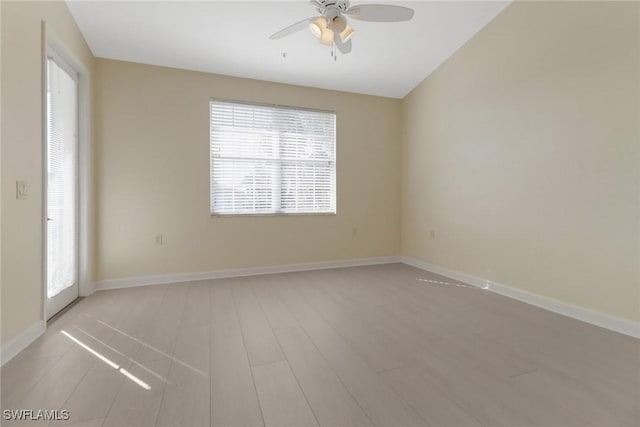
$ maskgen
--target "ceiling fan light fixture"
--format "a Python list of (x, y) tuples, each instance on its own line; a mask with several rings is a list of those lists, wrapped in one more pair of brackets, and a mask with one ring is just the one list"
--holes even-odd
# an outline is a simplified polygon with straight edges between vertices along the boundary
[(354, 29), (347, 25), (347, 27), (340, 33), (340, 37), (342, 42), (345, 43), (350, 39), (355, 31)]
[(332, 45), (333, 41), (334, 34), (332, 30), (328, 28), (328, 20), (324, 17), (319, 17), (310, 22), (309, 28), (314, 37), (318, 38), (321, 43), (328, 46)]
[(327, 27), (327, 23), (325, 19), (321, 17), (320, 17), (310, 22), (312, 23), (309, 24), (309, 28), (314, 37), (319, 38), (321, 38), (323, 31)]
[(334, 36), (334, 32), (328, 28), (324, 28), (322, 31), (322, 36), (321, 34), (320, 42), (325, 45), (330, 46), (333, 44)]
[(341, 15), (337, 15), (331, 19), (331, 24), (330, 26), (331, 30), (337, 33), (341, 33), (345, 30), (347, 26), (347, 22), (345, 18)]
[(272, 34), (269, 38), (274, 41), (307, 28), (321, 44), (332, 47), (332, 55), (335, 61), (336, 49), (345, 54), (351, 52), (352, 45), (351, 38), (355, 30), (348, 25), (348, 19), (372, 22), (398, 22), (407, 21), (413, 18), (415, 11), (408, 7), (386, 4), (366, 4), (350, 6), (349, 0), (311, 0), (310, 2), (315, 8), (319, 16), (307, 18), (290, 25)]

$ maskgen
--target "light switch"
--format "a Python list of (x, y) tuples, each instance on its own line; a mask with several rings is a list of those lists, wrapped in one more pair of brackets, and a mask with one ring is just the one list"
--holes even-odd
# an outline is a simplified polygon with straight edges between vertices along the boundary
[(27, 199), (28, 197), (28, 183), (25, 181), (16, 181), (16, 198), (20, 200), (23, 199)]

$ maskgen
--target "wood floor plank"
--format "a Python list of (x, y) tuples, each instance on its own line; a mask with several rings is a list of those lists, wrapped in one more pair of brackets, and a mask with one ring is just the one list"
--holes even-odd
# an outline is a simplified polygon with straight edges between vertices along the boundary
[(102, 366), (98, 365), (92, 369), (87, 373), (74, 391), (61, 408), (69, 411), (70, 416), (69, 420), (62, 420), (51, 424), (54, 425), (65, 425), (86, 422), (98, 418), (104, 418), (107, 414), (117, 394), (120, 390), (125, 378), (119, 371), (108, 366)]
[[(357, 311), (373, 325), (378, 325), (378, 332), (392, 338), (396, 346), (401, 347), (408, 351), (412, 362), (425, 361), (438, 371), (443, 378), (455, 372), (461, 367), (480, 363), (475, 351), (467, 349), (463, 351), (458, 349), (460, 336), (451, 331), (450, 326), (445, 318), (433, 315), (428, 309), (422, 310), (407, 310), (413, 302), (411, 299), (407, 300), (396, 291), (389, 295), (386, 288), (376, 275), (358, 279), (352, 277), (352, 282), (346, 282), (344, 286), (354, 293), (354, 288), (365, 283), (363, 293), (356, 293), (357, 299), (349, 306), (349, 310)], [(371, 307), (368, 313), (364, 307)], [(394, 304), (387, 304), (390, 299)], [(344, 293), (348, 295), (346, 288)]]
[(522, 425), (545, 426), (567, 426), (576, 427), (599, 426), (579, 412), (567, 410), (558, 400), (551, 398), (548, 394), (518, 386), (514, 379), (504, 379), (489, 370), (472, 367), (459, 372), (442, 386), (444, 392), (469, 413), (487, 425), (505, 426)]
[(128, 314), (124, 315), (119, 319), (109, 319), (115, 332), (113, 336), (122, 346), (127, 345), (132, 346), (131, 356), (127, 359), (129, 363), (116, 369), (124, 376), (124, 380), (104, 420), (103, 426), (118, 426), (122, 425), (137, 426), (151, 426), (155, 424), (167, 379), (169, 369), (171, 362), (171, 355), (154, 355), (155, 357), (148, 357), (148, 346), (144, 345), (146, 337), (154, 329), (159, 309), (166, 293), (167, 285), (163, 285), (154, 290), (149, 287), (138, 288), (136, 293), (122, 292), (127, 298), (120, 304), (120, 309), (128, 310)]
[(384, 382), (370, 366), (351, 349), (349, 344), (326, 323), (295, 291), (295, 286), (280, 287), (282, 298), (288, 308), (344, 384), (375, 425), (386, 426), (390, 425), (399, 426), (411, 426), (426, 425), (425, 421), (420, 417), (388, 386)]
[[(92, 367), (79, 383), (73, 392), (60, 408), (69, 410), (72, 417), (67, 422), (85, 421), (106, 416), (116, 398), (126, 386), (123, 383), (128, 377), (124, 374), (144, 367), (133, 359), (140, 346), (139, 340), (114, 328), (92, 316), (84, 318), (79, 316), (65, 326), (66, 331), (59, 332), (76, 341), (83, 349), (95, 357)], [(128, 293), (124, 292), (120, 294), (121, 302), (112, 308), (112, 314), (117, 313), (120, 317), (116, 319), (111, 318), (111, 322), (117, 321), (118, 326), (130, 324), (135, 325), (134, 330), (141, 334), (152, 326), (150, 320), (153, 316), (142, 317), (131, 309), (140, 302), (126, 298)], [(138, 293), (143, 301), (150, 304), (158, 300), (164, 291), (159, 288), (142, 290)], [(111, 303), (118, 301), (112, 298)], [(105, 316), (106, 320), (111, 316)]]
[(364, 412), (350, 394), (317, 349), (303, 331), (298, 323), (280, 300), (277, 291), (273, 288), (283, 279), (283, 275), (270, 275), (266, 280), (270, 286), (263, 286), (263, 282), (254, 286), (254, 292), (274, 331), (284, 353), (321, 426), (368, 426), (372, 424)]
[(1, 410), (17, 408), (18, 404), (37, 383), (40, 379), (52, 369), (52, 367), (58, 363), (62, 356), (51, 356), (20, 360), (12, 360), (2, 367), (2, 372), (0, 376), (1, 385), (0, 406)]
[(300, 328), (275, 329), (278, 339), (285, 353), (291, 367), (315, 414), (320, 425), (328, 427), (335, 426), (371, 426), (372, 423), (313, 344)]
[(318, 282), (322, 283), (326, 279), (321, 279), (317, 281), (312, 281), (310, 286), (300, 290), (307, 295), (307, 300), (327, 322), (342, 336), (349, 341), (362, 358), (377, 372), (388, 370), (408, 365), (410, 361), (408, 353), (401, 348), (386, 334), (375, 328), (375, 324), (360, 316), (360, 312), (345, 307), (343, 295), (331, 295), (319, 286), (313, 286)]
[(120, 365), (126, 367), (139, 355), (144, 342), (145, 335), (155, 328), (156, 315), (161, 301), (166, 290), (164, 285), (155, 289), (151, 287), (145, 287), (129, 289), (124, 289), (113, 291), (116, 295), (116, 299), (112, 303), (110, 309), (102, 313), (98, 312), (96, 316), (89, 316), (88, 321), (78, 324), (74, 323), (73, 326), (80, 330), (84, 335), (81, 339), (93, 344), (98, 345), (97, 350), (109, 355), (110, 359)]
[(425, 377), (418, 366), (414, 365), (392, 370), (381, 373), (382, 378), (389, 384), (432, 426), (455, 426), (478, 427), (484, 426), (479, 421), (467, 412), (444, 393), (440, 383), (432, 378)]
[(188, 367), (194, 371), (203, 374), (208, 375), (209, 371), (210, 359), (209, 351), (210, 347), (210, 295), (209, 291), (210, 287), (209, 283), (199, 282), (195, 282), (188, 285), (186, 285), (189, 289), (178, 333), (175, 342), (175, 348), (173, 352), (175, 363), (180, 364), (184, 367)]
[(627, 427), (640, 425), (640, 414), (638, 408), (638, 401), (626, 405), (619, 399), (611, 399), (611, 395), (606, 396), (597, 390), (591, 390), (581, 382), (561, 372), (553, 372), (544, 368), (537, 371), (521, 375), (513, 379), (520, 389), (531, 389), (552, 399), (560, 404), (576, 417), (580, 417), (588, 421), (591, 425), (598, 426), (606, 425), (612, 427), (622, 426)]
[(104, 419), (102, 418), (96, 418), (98, 419), (94, 419), (77, 423), (74, 423), (67, 426), (69, 427), (100, 427), (103, 425)]
[(241, 426), (254, 427), (263, 426), (263, 419), (255, 388), (248, 358), (244, 343), (233, 296), (228, 281), (218, 281), (211, 286), (211, 350), (210, 361), (211, 365), (210, 396), (211, 426)]
[(167, 382), (164, 389), (164, 393), (157, 417), (156, 426), (174, 427), (179, 426), (210, 426), (210, 383), (208, 374), (199, 372), (184, 365), (173, 361), (168, 375)]
[(133, 364), (123, 373), (126, 377), (103, 423), (103, 427), (122, 427), (155, 426), (164, 390), (167, 380), (167, 376), (171, 360), (169, 357), (146, 362), (141, 365)]
[(166, 291), (167, 284), (151, 286), (137, 288), (132, 288), (136, 291), (130, 300), (124, 302), (123, 305), (130, 308), (129, 314), (118, 319), (117, 327), (133, 339), (143, 339), (153, 325), (151, 324), (151, 320), (155, 319), (155, 315), (159, 309), (162, 300)]
[[(534, 370), (538, 365), (526, 354), (515, 351), (509, 347), (499, 347), (500, 351), (495, 351), (496, 347), (488, 337), (470, 328), (460, 328), (460, 314), (452, 317), (447, 313), (430, 314), (429, 305), (418, 306), (414, 295), (408, 294), (404, 295), (400, 288), (393, 292), (394, 305), (379, 309), (390, 296), (385, 293), (378, 295), (378, 285), (386, 283), (375, 276), (368, 279), (366, 289), (361, 284), (365, 282), (352, 273), (332, 281), (334, 287), (336, 283), (360, 285), (360, 291), (354, 294), (354, 286), (344, 286), (346, 294), (349, 290), (359, 299), (351, 302), (348, 309), (358, 312), (372, 325), (377, 325), (377, 333), (384, 334), (397, 345), (409, 349), (411, 358), (422, 362), (427, 354), (432, 364), (440, 362), (442, 375), (455, 371), (458, 364), (467, 365), (490, 366), (507, 377)], [(476, 289), (462, 288), (454, 288), (458, 296), (480, 292)], [(347, 293), (343, 299), (347, 303), (350, 298)], [(472, 318), (465, 321), (470, 325), (474, 323)], [(443, 304), (438, 301), (430, 301), (429, 304)], [(439, 361), (435, 352), (443, 354)], [(344, 282), (345, 278), (352, 279), (348, 282)], [(443, 290), (436, 287), (437, 292)], [(367, 310), (367, 306), (375, 308)]]
[(259, 281), (253, 283), (252, 289), (267, 319), (273, 330), (287, 328), (298, 328), (299, 326), (295, 319), (284, 306), (279, 299), (275, 288), (282, 279), (283, 275), (266, 275)]
[(318, 426), (316, 419), (287, 362), (281, 361), (252, 367), (254, 377), (260, 403), (264, 417), (266, 427), (293, 427)]
[(267, 363), (284, 360), (284, 356), (269, 324), (251, 289), (251, 281), (256, 279), (249, 278), (245, 279), (234, 279), (232, 287), (235, 302), (250, 363), (254, 366)]
[[(64, 354), (60, 359), (31, 389), (27, 395), (13, 402), (14, 407), (10, 409), (58, 409), (68, 399), (95, 362), (94, 356), (89, 353), (78, 345), (74, 345), (71, 349)], [(3, 420), (3, 426), (19, 425), (19, 422), (13, 421)]]
[(183, 286), (187, 287), (188, 291), (175, 343), (175, 347), (157, 419), (156, 425), (169, 427), (176, 426), (198, 426), (210, 424), (210, 384), (209, 380), (210, 354), (210, 282), (194, 282)]
[(636, 369), (640, 356), (640, 341), (632, 338), (609, 332), (597, 331), (587, 335), (568, 339), (561, 345), (547, 350), (542, 353), (541, 362), (545, 369), (565, 374), (578, 381), (592, 388), (593, 392), (602, 394), (606, 390), (607, 395), (615, 396), (617, 401), (628, 406), (636, 404), (640, 399), (640, 369)]
[(152, 353), (157, 353), (155, 356), (152, 354), (148, 357), (170, 356), (174, 349), (178, 332), (183, 314), (187, 295), (189, 288), (187, 284), (183, 283), (169, 284), (161, 302), (155, 320), (155, 327), (150, 329), (145, 336), (144, 342), (148, 349)]

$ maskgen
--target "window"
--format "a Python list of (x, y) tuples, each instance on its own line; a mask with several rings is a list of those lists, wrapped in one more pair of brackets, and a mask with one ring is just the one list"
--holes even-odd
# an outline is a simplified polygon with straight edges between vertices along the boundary
[(240, 214), (293, 214), (336, 213), (335, 168), (335, 113), (276, 106), (255, 105), (235, 102), (212, 100), (210, 104), (211, 201), (211, 213), (215, 215)]
[(51, 51), (47, 59), (46, 144), (47, 222), (46, 226), (47, 236), (47, 297), (51, 298), (68, 288), (77, 284), (78, 268), (77, 186), (78, 164), (77, 138), (78, 128), (78, 74), (60, 58)]

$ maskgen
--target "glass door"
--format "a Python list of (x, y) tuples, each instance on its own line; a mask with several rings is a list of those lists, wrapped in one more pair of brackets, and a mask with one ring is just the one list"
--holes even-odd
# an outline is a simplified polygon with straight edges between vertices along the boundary
[(47, 138), (46, 151), (46, 206), (47, 210), (46, 227), (46, 269), (47, 291), (46, 308), (47, 320), (78, 297), (78, 130), (78, 74), (61, 59), (52, 54), (47, 59), (47, 113), (46, 134)]

